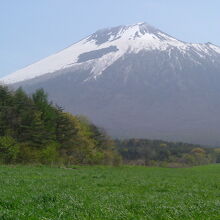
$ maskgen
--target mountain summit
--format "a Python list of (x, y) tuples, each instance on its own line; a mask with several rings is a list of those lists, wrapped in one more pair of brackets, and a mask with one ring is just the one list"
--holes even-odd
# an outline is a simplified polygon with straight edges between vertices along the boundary
[(220, 109), (220, 47), (210, 43), (202, 44), (185, 43), (145, 23), (139, 23), (134, 25), (114, 27), (100, 30), (75, 44), (57, 53), (1, 79), (0, 81), (15, 87), (22, 86), (29, 92), (42, 87), (46, 90), (54, 102), (64, 107), (67, 111), (88, 116), (97, 124), (107, 129), (113, 136), (120, 137), (159, 138), (163, 139), (215, 145), (220, 143), (219, 135), (220, 125), (219, 113)]

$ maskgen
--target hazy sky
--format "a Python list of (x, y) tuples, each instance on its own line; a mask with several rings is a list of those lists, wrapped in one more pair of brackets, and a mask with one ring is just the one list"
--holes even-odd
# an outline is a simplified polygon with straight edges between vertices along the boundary
[(108, 27), (124, 24), (131, 24), (144, 21), (181, 40), (192, 42), (211, 42), (220, 46), (220, 0), (123, 0), (0, 0), (0, 77), (6, 75), (27, 65), (37, 61), (60, 50), (89, 35), (98, 29)]

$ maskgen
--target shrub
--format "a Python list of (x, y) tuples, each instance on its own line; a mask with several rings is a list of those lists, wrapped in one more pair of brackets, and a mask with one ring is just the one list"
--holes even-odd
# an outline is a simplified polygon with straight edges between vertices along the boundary
[(57, 162), (58, 162), (59, 156), (58, 152), (59, 146), (59, 144), (55, 142), (51, 142), (53, 143), (48, 144), (44, 149), (40, 150), (39, 155), (39, 159), (42, 164), (53, 164)]
[(22, 143), (21, 145), (20, 143), (19, 154), (18, 152), (17, 162), (20, 163), (26, 164), (33, 163), (38, 163), (39, 161), (39, 155), (38, 151), (34, 148), (31, 148), (28, 144), (24, 143)]
[(14, 163), (16, 161), (19, 150), (19, 146), (13, 138), (9, 136), (1, 136), (0, 139), (0, 161), (4, 163)]

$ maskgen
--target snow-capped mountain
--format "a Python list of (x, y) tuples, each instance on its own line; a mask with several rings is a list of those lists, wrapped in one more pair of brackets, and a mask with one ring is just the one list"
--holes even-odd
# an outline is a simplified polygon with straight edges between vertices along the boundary
[(114, 136), (129, 137), (157, 138), (207, 144), (220, 144), (219, 132), (220, 128), (220, 120), (219, 116), (220, 106), (220, 48), (210, 43), (200, 44), (187, 43), (176, 39), (157, 29), (145, 23), (139, 23), (134, 25), (111, 28), (100, 30), (75, 44), (57, 53), (1, 79), (1, 82), (15, 86), (22, 86), (30, 92), (37, 88), (43, 87), (49, 94), (51, 99), (58, 104), (63, 106), (66, 110), (74, 113), (87, 115), (96, 123), (105, 128)]
[[(176, 48), (180, 53), (185, 54), (191, 51), (201, 57), (204, 57), (213, 53), (220, 53), (220, 48), (211, 44), (191, 44), (182, 42), (145, 23), (139, 23), (131, 26), (121, 26), (113, 28), (100, 30), (83, 40), (59, 52), (25, 68), (17, 71), (8, 76), (5, 77), (1, 80), (8, 84), (15, 83), (41, 76), (48, 73), (52, 73), (62, 69), (80, 66), (82, 63), (92, 67), (92, 72), (91, 77), (95, 78), (100, 75), (117, 60), (127, 54), (138, 54), (141, 50), (149, 51), (153, 50), (166, 51), (170, 54)], [(192, 60), (196, 61), (192, 56)]]

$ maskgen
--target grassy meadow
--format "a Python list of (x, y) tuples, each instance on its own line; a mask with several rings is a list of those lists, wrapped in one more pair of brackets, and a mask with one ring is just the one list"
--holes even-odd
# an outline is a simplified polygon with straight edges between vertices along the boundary
[(176, 168), (172, 169), (166, 168), (126, 167), (74, 167), (70, 169), (60, 168), (53, 168), (41, 166), (0, 166), (0, 220), (7, 220), (69, 220), (77, 219), (112, 220), (116, 219), (121, 220), (162, 219), (188, 219), (209, 220), (220, 219), (220, 165), (210, 165), (190, 168)]

